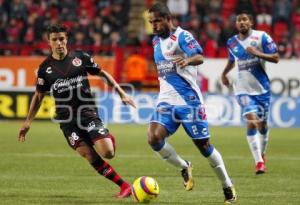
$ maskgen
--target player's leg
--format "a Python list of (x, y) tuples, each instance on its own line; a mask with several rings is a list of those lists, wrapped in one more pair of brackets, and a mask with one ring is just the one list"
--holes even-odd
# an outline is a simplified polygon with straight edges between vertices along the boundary
[(189, 108), (179, 109), (177, 111), (178, 116), (180, 116), (182, 120), (182, 124), (186, 132), (191, 138), (196, 146), (203, 156), (207, 158), (209, 163), (213, 169), (221, 183), (222, 184), (225, 197), (225, 202), (232, 202), (236, 200), (236, 195), (234, 187), (230, 178), (229, 177), (226, 169), (221, 155), (218, 151), (214, 146), (210, 144), (209, 140), (210, 136), (209, 132), (208, 125), (204, 108), (200, 105), (201, 106), (195, 106)]
[(166, 128), (160, 124), (155, 122), (151, 122), (149, 126), (148, 133), (148, 142), (149, 144), (156, 153), (164, 160), (170, 164), (176, 167), (181, 169), (181, 173), (184, 179), (184, 183), (185, 189), (188, 191), (193, 189), (194, 183), (192, 176), (192, 170), (191, 163), (181, 158), (176, 152), (176, 151), (165, 139), (169, 134)]
[(270, 102), (271, 95), (268, 91), (268, 93), (261, 95), (256, 96), (256, 100), (259, 104), (260, 112), (259, 110), (258, 116), (259, 120), (257, 124), (258, 128), (258, 132), (260, 140), (261, 152), (264, 162), (266, 162), (266, 151), (269, 140), (269, 136), (268, 119), (269, 116)]
[(258, 123), (258, 132), (260, 140), (261, 151), (262, 157), (265, 163), (266, 163), (266, 153), (267, 147), (269, 140), (269, 130), (268, 125), (266, 121), (262, 121)]
[(176, 152), (175, 149), (164, 139), (168, 136), (168, 132), (164, 126), (160, 124), (155, 122), (151, 122), (149, 126), (148, 133), (148, 143), (157, 154), (162, 157), (162, 159), (176, 167), (181, 168), (187, 168), (188, 166), (187, 162), (180, 157)]
[(261, 174), (265, 172), (265, 167), (263, 159), (261, 153), (261, 148), (259, 135), (257, 131), (259, 119), (258, 119), (256, 114), (254, 113), (249, 113), (245, 115), (245, 116), (247, 120), (247, 140), (250, 150), (255, 161), (256, 169), (256, 174)]
[(97, 152), (103, 157), (107, 159), (111, 159), (115, 156), (115, 152), (112, 139), (109, 137), (104, 137), (93, 140), (93, 142), (95, 146)]
[(258, 102), (256, 96), (244, 95), (239, 95), (238, 97), (237, 95), (237, 100), (242, 109), (242, 113), (245, 118), (247, 122), (247, 140), (250, 150), (255, 161), (256, 168), (256, 172), (257, 174), (264, 173), (264, 169), (265, 169), (263, 161), (261, 154), (261, 148), (259, 136), (257, 129), (258, 129), (259, 115), (261, 111), (261, 106)]
[(100, 174), (112, 181), (120, 187), (120, 192), (115, 197), (121, 198), (128, 197), (131, 193), (131, 188), (130, 184), (124, 181), (119, 174), (115, 171), (111, 165), (106, 162), (100, 164), (100, 159), (103, 161), (100, 156), (110, 159), (114, 157), (115, 153), (115, 140), (113, 136), (104, 126), (100, 118), (96, 117), (91, 117), (83, 120), (83, 125), (93, 124), (93, 129), (82, 130), (86, 137), (86, 139), (90, 141), (90, 144), (93, 144), (96, 152), (100, 155), (97, 161), (92, 164), (92, 165), (98, 172)]
[(101, 175), (110, 180), (120, 187), (120, 191), (116, 196), (116, 197), (121, 198), (127, 197), (129, 196), (131, 192), (130, 185), (122, 179), (118, 173), (114, 170), (112, 166), (102, 159), (95, 150), (90, 143), (88, 143), (83, 141), (79, 143), (80, 144), (76, 147), (76, 151), (83, 157), (88, 160), (92, 167)]
[(214, 171), (220, 181), (222, 185), (226, 203), (231, 203), (237, 200), (237, 195), (233, 184), (229, 176), (225, 166), (224, 162), (220, 153), (213, 145), (211, 145), (208, 138), (204, 139), (193, 139), (193, 141), (196, 146), (204, 157), (207, 158), (208, 161), (210, 165)]
[[(164, 105), (159, 105), (154, 113), (148, 128), (148, 143), (157, 154), (164, 160), (174, 166), (181, 169), (182, 171), (189, 170), (189, 175), (186, 177), (184, 177), (184, 184), (186, 190), (190, 190), (193, 188), (193, 184), (191, 172), (191, 163), (183, 159), (178, 155), (173, 147), (166, 141), (166, 137), (172, 134), (176, 131), (180, 124), (180, 123), (174, 121), (173, 116), (173, 106), (166, 104)], [(190, 183), (187, 185), (188, 181)]]
[(81, 123), (79, 126), (83, 135), (87, 137), (88, 139), (92, 141), (95, 146), (97, 152), (103, 157), (108, 159), (112, 159), (114, 157), (115, 153), (115, 139), (113, 135), (109, 133), (108, 129), (104, 127), (102, 120), (99, 117), (95, 112), (94, 112), (87, 111), (83, 112), (80, 119), (77, 119), (77, 123)]
[[(93, 143), (91, 138), (90, 133), (94, 133), (95, 141), (98, 139), (102, 139), (100, 133), (103, 133), (101, 129), (99, 133), (99, 131), (93, 130), (95, 132), (87, 132), (89, 131), (79, 129), (76, 124), (65, 124), (60, 126), (70, 146), (75, 150), (83, 157), (88, 160), (91, 165), (99, 174), (112, 181), (119, 186), (120, 186), (121, 190), (117, 195), (117, 197), (122, 198), (127, 197), (131, 194), (130, 185), (121, 178), (118, 173), (116, 173), (112, 167), (106, 162), (102, 159), (93, 147)], [(97, 135), (100, 138), (96, 138)]]

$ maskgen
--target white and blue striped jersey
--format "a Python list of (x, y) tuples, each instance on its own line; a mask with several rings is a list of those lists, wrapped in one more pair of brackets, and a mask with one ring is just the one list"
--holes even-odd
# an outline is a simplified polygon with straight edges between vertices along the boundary
[(185, 30), (179, 27), (168, 37), (164, 39), (157, 36), (153, 38), (154, 55), (154, 59), (157, 69), (158, 73), (158, 77), (160, 84), (160, 90), (158, 98), (158, 104), (163, 102), (172, 105), (186, 105), (203, 103), (202, 96), (199, 86), (197, 82), (197, 74), (198, 66), (187, 66), (183, 68), (179, 68), (173, 61), (177, 56), (183, 56), (184, 58), (203, 53), (202, 48), (192, 35), (192, 34)]
[(265, 71), (265, 61), (262, 59), (250, 54), (246, 51), (246, 48), (251, 46), (264, 53), (268, 54), (272, 54), (277, 52), (277, 47), (271, 37), (266, 33), (262, 31), (252, 30), (250, 35), (246, 39), (240, 40), (237, 35), (234, 36), (227, 41), (227, 48), (229, 52), (229, 60), (237, 63), (238, 69), (238, 76), (237, 80), (234, 85), (234, 90), (236, 95), (246, 94), (249, 95), (259, 95), (264, 94), (270, 91), (270, 86), (269, 79)]

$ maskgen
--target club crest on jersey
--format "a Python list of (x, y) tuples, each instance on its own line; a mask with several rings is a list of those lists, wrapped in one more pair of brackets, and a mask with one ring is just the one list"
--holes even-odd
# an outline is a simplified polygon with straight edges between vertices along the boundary
[(167, 49), (170, 50), (172, 48), (173, 44), (173, 42), (169, 42), (167, 46)]
[(257, 46), (257, 42), (255, 41), (251, 41), (250, 44), (251, 46), (256, 47)]
[(72, 64), (77, 67), (81, 66), (82, 64), (82, 60), (76, 57), (72, 60)]

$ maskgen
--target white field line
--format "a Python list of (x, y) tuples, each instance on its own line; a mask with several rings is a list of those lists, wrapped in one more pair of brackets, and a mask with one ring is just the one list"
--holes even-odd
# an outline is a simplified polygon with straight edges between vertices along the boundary
[[(31, 158), (29, 157), (44, 158), (77, 158), (78, 156), (76, 153), (72, 154), (67, 154), (47, 153), (2, 153), (1, 156), (4, 157), (26, 157)], [(157, 155), (153, 154), (154, 155), (131, 154), (123, 154), (117, 153), (116, 158), (120, 158), (139, 159), (146, 159), (157, 158)], [(300, 161), (300, 156), (272, 156), (268, 155), (268, 159), (273, 160), (281, 160), (296, 161)], [(253, 159), (249, 156), (227, 156), (227, 155), (223, 157), (226, 159), (238, 160)], [(196, 159), (203, 156), (199, 154), (200, 155), (181, 155), (189, 159), (192, 158)]]

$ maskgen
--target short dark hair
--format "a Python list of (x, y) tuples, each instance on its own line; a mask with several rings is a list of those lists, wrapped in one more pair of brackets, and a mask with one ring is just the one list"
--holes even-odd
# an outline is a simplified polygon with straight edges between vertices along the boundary
[(160, 3), (156, 3), (149, 9), (149, 13), (152, 12), (156, 12), (160, 15), (159, 16), (166, 18), (171, 18), (171, 13), (169, 9), (165, 4)]
[(62, 24), (54, 24), (56, 25), (52, 25), (48, 26), (46, 31), (47, 33), (48, 39), (50, 35), (52, 33), (56, 33), (65, 32), (67, 34), (68, 29), (67, 28), (67, 27)]
[(254, 20), (253, 15), (252, 13), (247, 10), (240, 10), (242, 11), (238, 11), (236, 14), (236, 16), (243, 14), (246, 14), (250, 20), (251, 21), (253, 21)]

